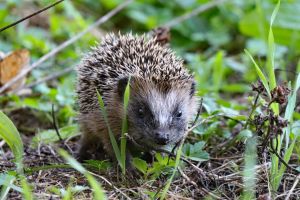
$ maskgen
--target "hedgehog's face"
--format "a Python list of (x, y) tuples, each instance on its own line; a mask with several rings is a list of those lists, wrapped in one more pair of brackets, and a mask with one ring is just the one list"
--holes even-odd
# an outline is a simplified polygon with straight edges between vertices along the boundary
[(129, 133), (138, 144), (142, 145), (144, 144), (151, 147), (156, 146), (160, 146), (177, 143), (181, 139), (187, 129), (188, 123), (192, 116), (195, 110), (194, 87), (193, 83), (177, 88), (170, 89), (164, 92), (156, 88), (155, 84), (151, 83), (142, 84), (139, 82), (138, 86), (131, 84), (131, 94), (128, 109)]

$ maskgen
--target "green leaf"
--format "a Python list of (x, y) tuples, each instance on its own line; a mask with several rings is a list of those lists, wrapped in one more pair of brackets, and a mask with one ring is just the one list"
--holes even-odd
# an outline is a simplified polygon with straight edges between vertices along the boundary
[(209, 154), (203, 150), (205, 143), (206, 142), (201, 141), (194, 144), (185, 144), (183, 147), (183, 151), (186, 157), (192, 160), (197, 161), (205, 161), (209, 159)]
[(144, 174), (148, 173), (147, 172), (147, 168), (148, 168), (147, 162), (139, 158), (133, 158), (133, 163), (134, 167), (135, 167)]
[(299, 88), (300, 88), (300, 74), (298, 74), (294, 88), (291, 94), (289, 95), (288, 102), (285, 112), (285, 117), (283, 117), (289, 121), (293, 120), (292, 119), (292, 118), (296, 104), (297, 93)]
[(23, 153), (24, 149), (22, 141), (20, 135), (18, 131), (10, 119), (1, 111), (0, 112), (0, 138), (3, 138), (4, 140), (8, 145), (12, 151), (15, 157), (17, 169), (18, 172), (22, 172), (23, 168), (23, 163), (22, 165), (23, 159)]
[(291, 134), (292, 133), (297, 137), (299, 137), (300, 135), (300, 120), (296, 121), (292, 124), (291, 130)]
[[(300, 87), (300, 74), (298, 74), (294, 88), (292, 92), (289, 96), (288, 99), (288, 103), (286, 107), (284, 118), (290, 122), (294, 121), (293, 120), (293, 115), (296, 104), (296, 102), (298, 91)], [(284, 129), (285, 141), (286, 145), (285, 149), (287, 149), (289, 144), (290, 134), (290, 130), (287, 128)], [(294, 133), (296, 133), (295, 131)]]
[[(35, 135), (32, 139), (31, 145), (34, 149), (35, 148), (37, 147), (39, 143), (48, 144), (53, 143), (59, 141), (59, 138), (55, 130), (51, 129), (53, 130), (46, 130), (39, 133)], [(60, 137), (61, 135), (62, 139), (65, 139), (79, 135), (79, 129), (77, 124), (72, 124), (59, 129)]]
[(223, 51), (219, 51), (216, 55), (215, 57), (213, 73), (213, 81), (214, 89), (216, 92), (220, 89), (223, 77), (224, 72), (223, 59)]
[(243, 130), (238, 134), (236, 139), (239, 141), (242, 140), (246, 140), (254, 136), (253, 135), (253, 134), (251, 130), (245, 129), (247, 130)]
[(105, 170), (109, 170), (107, 169), (111, 168), (111, 163), (109, 161), (105, 160), (85, 160), (85, 165), (87, 168), (91, 167), (89, 168), (94, 168), (96, 170), (100, 171)]

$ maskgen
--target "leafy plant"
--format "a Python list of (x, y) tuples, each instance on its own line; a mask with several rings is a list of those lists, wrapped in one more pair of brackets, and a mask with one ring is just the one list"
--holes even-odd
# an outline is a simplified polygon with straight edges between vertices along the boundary
[[(52, 143), (59, 141), (60, 138), (58, 136), (55, 130), (51, 129), (52, 130), (45, 130), (35, 135), (32, 139), (31, 145), (34, 149), (35, 148), (37, 147), (39, 143), (47, 144)], [(62, 139), (66, 139), (72, 137), (78, 136), (79, 134), (78, 124), (73, 124), (60, 128), (59, 131), (60, 135)]]
[[(272, 28), (275, 18), (280, 6), (280, 2), (279, 0), (271, 16), (269, 32), (268, 39), (268, 50), (267, 63), (266, 67), (268, 71), (268, 79), (271, 81), (267, 82), (266, 76), (262, 72), (259, 67), (248, 52), (246, 52), (253, 62), (255, 66), (257, 73), (261, 80), (265, 88), (268, 93), (270, 100), (271, 98), (271, 92), (276, 86), (276, 79), (274, 71), (274, 58), (275, 46), (273, 33)], [(290, 133), (290, 128), (286, 128), (284, 131), (285, 137), (279, 135), (274, 139), (273, 144), (277, 143), (277, 152), (279, 155), (282, 147), (283, 140), (285, 140), (286, 145), (284, 154), (283, 159), (286, 163), (288, 163), (294, 147), (297, 137), (290, 143), (289, 142), (291, 136)], [(278, 190), (282, 177), (287, 167), (283, 164), (280, 165), (279, 159), (277, 155), (272, 154), (272, 164), (270, 178), (274, 191)], [(288, 103), (285, 112), (285, 119), (292, 123), (293, 119), (292, 118), (294, 112), (295, 106), (296, 93), (299, 88), (299, 75), (295, 84), (294, 92), (290, 95), (288, 99)], [(277, 115), (279, 114), (279, 107), (277, 103), (271, 102), (271, 106), (274, 113)]]
[(0, 177), (0, 185), (2, 185), (1, 193), (0, 195), (0, 199), (5, 199), (8, 194), (9, 191), (12, 186), (13, 182), (17, 179), (17, 175), (20, 177), (22, 186), (23, 189), (19, 191), (21, 191), (24, 197), (24, 199), (28, 200), (32, 199), (32, 193), (24, 175), (23, 174), (23, 153), (24, 149), (22, 140), (18, 131), (11, 120), (1, 111), (0, 112), (0, 137), (4, 139), (4, 140), (8, 145), (12, 151), (15, 157), (15, 163), (17, 168), (17, 172), (18, 174), (13, 174), (13, 175), (9, 173), (3, 174)]

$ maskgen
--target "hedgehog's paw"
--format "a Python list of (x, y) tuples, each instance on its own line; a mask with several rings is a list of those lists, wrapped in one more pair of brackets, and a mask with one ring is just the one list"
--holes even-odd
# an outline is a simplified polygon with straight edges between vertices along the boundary
[(126, 166), (126, 172), (127, 176), (130, 180), (134, 180), (135, 181), (141, 178), (142, 176), (141, 172), (136, 169), (138, 168), (136, 168), (131, 164), (130, 164)]

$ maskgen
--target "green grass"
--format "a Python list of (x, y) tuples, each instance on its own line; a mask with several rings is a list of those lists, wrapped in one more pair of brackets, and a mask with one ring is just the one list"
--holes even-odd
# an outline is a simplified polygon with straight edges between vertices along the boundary
[[(24, 200), (31, 200), (35, 198), (32, 193), (30, 184), (27, 182), (26, 177), (23, 171), (23, 143), (20, 136), (19, 132), (11, 121), (4, 113), (0, 111), (0, 135), (9, 146), (14, 154), (15, 158), (15, 163), (17, 167), (16, 173), (9, 172), (0, 174), (0, 182), (1, 188), (0, 199), (6, 199), (10, 189), (19, 190), (22, 194)], [(80, 172), (85, 175), (92, 189), (93, 189), (94, 199), (100, 200), (107, 199), (101, 186), (91, 174), (79, 163), (75, 159), (68, 155), (66, 151), (60, 149), (60, 153), (65, 159), (69, 165)], [(19, 189), (13, 184), (16, 180), (20, 180), (22, 189)], [(72, 196), (70, 196), (69, 191), (70, 188), (68, 188), (67, 193), (64, 197), (64, 199), (72, 199)], [(43, 170), (47, 168), (41, 168), (38, 170)], [(29, 168), (27, 171), (33, 170)], [(55, 166), (56, 168), (59, 166)]]
[(172, 182), (176, 173), (177, 173), (178, 168), (180, 163), (180, 159), (182, 154), (182, 149), (184, 142), (185, 141), (182, 141), (179, 146), (176, 152), (175, 165), (173, 169), (173, 171), (169, 179), (168, 179), (166, 184), (160, 196), (160, 199), (166, 199), (166, 196)]
[[(275, 64), (274, 59), (275, 49), (274, 34), (273, 36), (272, 26), (274, 22), (276, 16), (280, 7), (280, 0), (279, 0), (271, 16), (269, 32), (268, 37), (268, 49), (266, 69), (268, 73), (268, 77), (265, 76), (261, 70), (261, 69), (247, 50), (245, 50), (246, 54), (249, 56), (254, 64), (256, 71), (266, 90), (271, 99), (270, 91), (274, 89), (277, 86), (275, 74)], [(294, 89), (292, 93), (289, 97), (287, 106), (285, 112), (284, 118), (290, 123), (287, 128), (284, 129), (284, 135), (280, 136), (279, 134), (276, 139), (272, 142), (275, 144), (277, 139), (278, 147), (277, 151), (279, 155), (281, 150), (283, 142), (286, 144), (284, 153), (283, 154), (283, 158), (286, 163), (288, 163), (292, 154), (295, 144), (297, 140), (297, 135), (290, 144), (290, 140), (291, 136), (290, 131), (293, 121), (293, 115), (295, 107), (296, 95), (299, 88), (299, 74), (296, 80)], [(282, 177), (286, 169), (285, 165), (280, 163), (278, 158), (274, 153), (271, 160), (272, 161), (270, 177), (271, 183), (274, 190), (277, 191), (281, 182)], [(276, 103), (272, 103), (271, 107), (273, 111), (276, 115), (279, 115), (279, 105)]]
[(130, 87), (129, 85), (130, 81), (130, 77), (129, 79), (124, 92), (123, 107), (122, 128), (121, 133), (120, 144), (120, 148), (116, 140), (116, 138), (110, 127), (108, 115), (102, 98), (100, 94), (97, 89), (97, 94), (100, 110), (101, 108), (102, 115), (107, 127), (110, 139), (116, 158), (121, 168), (123, 174), (125, 175), (126, 173), (126, 139), (126, 135), (128, 132), (127, 112), (128, 102), (129, 104), (130, 91)]
[(15, 162), (17, 167), (17, 171), (20, 173), (22, 173), (23, 167), (23, 154), (24, 148), (23, 143), (21, 139), (20, 135), (18, 131), (10, 119), (1, 111), (0, 112), (0, 136), (8, 145), (11, 149), (15, 157)]
[[(59, 150), (60, 155), (66, 160), (68, 164), (81, 173), (86, 177), (93, 191), (94, 196), (93, 196), (95, 200), (103, 200), (107, 199), (107, 198), (102, 188), (100, 183), (85, 169), (82, 165), (73, 158), (65, 151), (61, 149), (62, 150)], [(71, 195), (69, 199), (73, 198), (71, 197)]]
[(15, 158), (16, 170), (17, 174), (13, 175), (12, 175), (8, 173), (3, 173), (0, 177), (0, 181), (2, 186), (0, 195), (0, 199), (6, 199), (7, 196), (10, 189), (11, 189), (14, 182), (17, 178), (18, 173), (21, 177), (22, 184), (23, 188), (21, 192), (26, 200), (31, 199), (32, 199), (32, 195), (28, 184), (25, 177), (23, 175), (23, 155), (24, 147), (20, 135), (18, 131), (11, 120), (1, 111), (0, 112), (0, 136), (8, 145), (13, 153)]
[(121, 138), (121, 142), (120, 146), (121, 150), (122, 167), (123, 165), (122, 172), (125, 176), (126, 170), (126, 164), (125, 166), (126, 160), (126, 142), (127, 140), (126, 135), (128, 132), (128, 127), (127, 114), (127, 110), (129, 102), (130, 94), (130, 76), (129, 78), (124, 92), (123, 109), (122, 126)]
[(120, 150), (120, 149), (117, 142), (114, 134), (111, 129), (109, 122), (108, 116), (103, 100), (98, 90), (96, 90), (99, 104), (103, 117), (104, 120), (107, 126), (108, 131), (111, 143), (117, 160), (123, 172), (123, 169), (125, 169), (125, 166), (123, 166)]
[(246, 140), (246, 148), (244, 158), (245, 164), (243, 172), (244, 192), (243, 190), (242, 199), (245, 200), (250, 200), (255, 199), (256, 195), (256, 174), (255, 167), (257, 163), (257, 149), (256, 151), (257, 145), (257, 141), (256, 137), (252, 137)]

